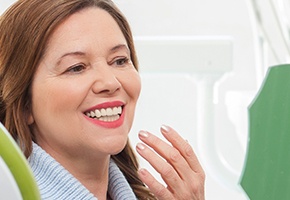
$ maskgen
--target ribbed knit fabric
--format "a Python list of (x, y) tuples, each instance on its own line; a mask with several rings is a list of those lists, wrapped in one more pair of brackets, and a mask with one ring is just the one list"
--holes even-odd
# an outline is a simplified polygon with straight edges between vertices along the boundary
[[(41, 194), (42, 200), (97, 200), (97, 198), (88, 190), (71, 174), (59, 163), (52, 157), (41, 148), (37, 144), (33, 143), (33, 151), (28, 160), (33, 172)], [(122, 173), (118, 167), (113, 160), (110, 160), (109, 169), (109, 181), (108, 190), (110, 197), (114, 200), (137, 200), (130, 186)]]

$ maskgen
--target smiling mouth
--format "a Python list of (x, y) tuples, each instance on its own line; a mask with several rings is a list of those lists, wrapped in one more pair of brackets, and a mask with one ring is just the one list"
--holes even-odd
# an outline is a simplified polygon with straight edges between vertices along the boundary
[(123, 107), (122, 106), (118, 106), (116, 107), (106, 108), (98, 109), (91, 111), (85, 112), (85, 115), (93, 119), (102, 121), (106, 122), (110, 122), (115, 121), (119, 119), (122, 113), (123, 109)]

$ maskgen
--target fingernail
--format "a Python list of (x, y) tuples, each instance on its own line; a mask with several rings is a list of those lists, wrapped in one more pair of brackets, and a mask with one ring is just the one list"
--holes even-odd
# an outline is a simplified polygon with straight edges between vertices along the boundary
[(163, 125), (161, 127), (161, 131), (165, 133), (169, 132), (170, 130), (169, 126)]
[(149, 136), (148, 132), (144, 131), (140, 131), (139, 134), (140, 137), (147, 138)]
[(145, 148), (145, 146), (141, 143), (137, 143), (137, 146), (136, 147), (140, 150), (144, 150)]

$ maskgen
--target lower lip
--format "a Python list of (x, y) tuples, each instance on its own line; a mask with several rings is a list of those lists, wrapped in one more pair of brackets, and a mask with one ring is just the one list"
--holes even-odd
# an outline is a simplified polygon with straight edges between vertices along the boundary
[(111, 122), (103, 121), (91, 118), (85, 115), (84, 115), (86, 119), (93, 123), (94, 124), (102, 127), (109, 128), (115, 128), (119, 127), (123, 124), (124, 120), (125, 110), (123, 109), (121, 116), (115, 121), (109, 121)]

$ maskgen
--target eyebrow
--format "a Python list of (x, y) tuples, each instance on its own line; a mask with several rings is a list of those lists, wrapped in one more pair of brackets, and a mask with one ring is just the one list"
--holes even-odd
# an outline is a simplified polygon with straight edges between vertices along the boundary
[(84, 52), (78, 51), (74, 51), (76, 52), (71, 52), (63, 54), (58, 60), (57, 63), (57, 65), (59, 65), (61, 61), (64, 57), (71, 56), (83, 56), (86, 54)]
[[(58, 65), (64, 57), (71, 56), (84, 56), (87, 54), (81, 51), (76, 51), (74, 52), (69, 52), (64, 54), (58, 59), (57, 64)], [(127, 45), (123, 44), (118, 44), (120, 45), (117, 45), (110, 49), (109, 52), (113, 53), (118, 51), (124, 49), (130, 54), (130, 51)]]
[(119, 50), (125, 49), (129, 54), (130, 52), (130, 51), (127, 45), (123, 44), (120, 44), (116, 46), (111, 49), (110, 48), (110, 52), (117, 52)]

